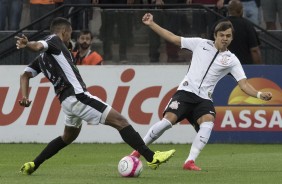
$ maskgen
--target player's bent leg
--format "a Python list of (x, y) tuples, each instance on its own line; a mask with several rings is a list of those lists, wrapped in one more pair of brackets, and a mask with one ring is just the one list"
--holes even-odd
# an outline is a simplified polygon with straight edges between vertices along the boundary
[[(173, 124), (168, 119), (164, 118), (163, 119), (152, 126), (147, 133), (143, 139), (146, 145), (149, 145), (156, 140), (167, 130), (172, 127)], [(140, 157), (140, 153), (138, 151), (134, 150), (130, 155), (138, 158)], [(166, 113), (166, 117), (169, 118), (169, 116), (167, 115), (171, 114), (173, 121), (176, 121), (177, 117), (174, 114), (170, 113)]]
[(36, 158), (33, 162), (28, 162), (23, 165), (20, 170), (20, 172), (27, 175), (31, 175), (34, 171), (38, 170), (37, 169), (42, 163), (50, 158), (56, 154), (62, 149), (75, 140), (79, 134), (81, 129), (81, 125), (79, 128), (65, 126), (65, 128), (64, 133), (62, 137), (60, 136), (51, 141), (45, 148)]
[(135, 131), (133, 127), (129, 124), (125, 118), (112, 108), (111, 110), (106, 118), (105, 123), (106, 124), (111, 126), (117, 129), (119, 132), (123, 140), (130, 146), (134, 149), (138, 151), (148, 162), (148, 164), (151, 168), (155, 169), (161, 164), (168, 160), (172, 156), (175, 151), (176, 150), (172, 150), (167, 152), (157, 152), (155, 153), (146, 146), (143, 140), (140, 136), (138, 132)]
[(112, 127), (117, 129), (119, 131), (128, 126), (129, 125), (130, 125), (127, 120), (127, 119), (123, 117), (120, 113), (115, 110), (116, 109), (111, 108), (111, 109), (107, 115), (106, 119), (105, 120), (105, 125), (107, 125), (112, 126)]
[(156, 151), (158, 152), (154, 152), (147, 147), (138, 133), (129, 125), (130, 126), (126, 127), (120, 131), (120, 133), (124, 141), (128, 144), (133, 148), (139, 152), (147, 161), (148, 166), (152, 169), (156, 169), (163, 163), (169, 160), (173, 155), (175, 151), (174, 149), (169, 151), (162, 152)]
[(154, 124), (149, 130), (143, 139), (146, 145), (149, 145), (160, 137), (164, 132), (172, 127), (172, 124), (168, 119), (164, 118), (162, 120)]
[(78, 136), (81, 130), (81, 128), (82, 126), (77, 127), (65, 126), (64, 133), (62, 137), (62, 140), (67, 144), (71, 144)]
[[(146, 135), (143, 139), (146, 145), (149, 145), (156, 140), (168, 129), (172, 127), (172, 123), (168, 120), (164, 118), (163, 119), (152, 126), (149, 130)], [(140, 156), (140, 154), (135, 150), (129, 155), (139, 158)]]
[(185, 162), (183, 166), (183, 169), (188, 170), (192, 170), (199, 171), (202, 169), (195, 165), (195, 161), (202, 150), (208, 142), (211, 132), (213, 128), (214, 124), (212, 121), (208, 121), (210, 122), (205, 122), (201, 123), (199, 132), (197, 134), (194, 140), (193, 141), (189, 155)]
[(153, 159), (154, 152), (147, 147), (138, 132), (135, 131), (135, 130), (122, 115), (112, 108), (108, 114), (105, 120), (105, 125), (109, 125), (118, 130), (121, 136), (124, 141), (125, 142), (134, 149), (138, 151), (147, 161), (152, 161)]

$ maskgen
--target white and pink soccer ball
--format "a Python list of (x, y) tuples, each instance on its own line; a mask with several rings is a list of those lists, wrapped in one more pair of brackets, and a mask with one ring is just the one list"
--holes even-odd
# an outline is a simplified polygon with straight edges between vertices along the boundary
[(141, 161), (137, 157), (131, 156), (130, 155), (122, 158), (119, 162), (118, 167), (118, 171), (121, 176), (126, 177), (138, 177), (141, 173), (143, 169), (143, 165)]

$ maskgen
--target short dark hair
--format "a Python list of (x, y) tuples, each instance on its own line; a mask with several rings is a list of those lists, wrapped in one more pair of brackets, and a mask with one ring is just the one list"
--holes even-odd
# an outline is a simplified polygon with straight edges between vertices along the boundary
[(214, 30), (214, 34), (217, 35), (217, 32), (222, 31), (224, 31), (230, 28), (231, 28), (232, 32), (233, 35), (234, 33), (234, 28), (232, 24), (229, 20), (221, 20), (223, 21), (219, 21), (215, 26)]
[(242, 16), (243, 14), (243, 6), (241, 2), (239, 1), (241, 0), (232, 0), (230, 1), (229, 1), (227, 9), (228, 9), (229, 16)]
[(91, 38), (92, 39), (93, 39), (93, 35), (91, 31), (87, 29), (83, 29), (85, 30), (81, 30), (77, 38), (78, 38), (82, 35), (90, 34)]
[(71, 27), (71, 25), (70, 21), (69, 21), (65, 18), (60, 17), (56, 17), (51, 23), (50, 28), (50, 32), (53, 33), (57, 32), (62, 26), (67, 26)]

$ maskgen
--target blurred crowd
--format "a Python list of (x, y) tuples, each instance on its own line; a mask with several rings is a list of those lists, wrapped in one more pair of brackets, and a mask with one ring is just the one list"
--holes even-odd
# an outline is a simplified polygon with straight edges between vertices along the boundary
[[(112, 4), (113, 7), (108, 6), (107, 8), (114, 9), (118, 9), (117, 4), (154, 4), (158, 5), (169, 4), (200, 4), (211, 5), (212, 8), (220, 13), (224, 13), (224, 5), (228, 4), (229, 0), (121, 0), (117, 1), (113, 0), (0, 0), (0, 30), (16, 30), (27, 25), (41, 17), (49, 13), (62, 5), (101, 4)], [(281, 29), (281, 25), (277, 26), (277, 22), (282, 23), (282, 0), (241, 0), (244, 8), (244, 12), (243, 16), (258, 25), (263, 26), (267, 29), (272, 30)], [(73, 27), (76, 31), (84, 28), (88, 28), (89, 24), (93, 18), (93, 10), (98, 8), (72, 7), (70, 6), (63, 9), (57, 13), (47, 17), (33, 26), (32, 29), (36, 30), (41, 29), (55, 16), (60, 16), (67, 17), (71, 12), (77, 16), (72, 16)], [(82, 12), (78, 10), (82, 8)]]
[[(87, 49), (79, 52), (79, 48), (84, 44), (79, 44), (80, 36), (89, 32), (90, 44), (94, 41), (103, 43), (101, 57), (103, 61), (111, 61), (113, 58), (112, 46), (114, 42), (118, 42), (118, 63), (123, 64), (128, 62), (127, 51), (128, 47), (133, 46), (133, 27), (137, 27), (141, 24), (134, 19), (141, 20), (142, 15), (132, 11), (124, 11), (118, 9), (126, 9), (125, 5), (138, 4), (150, 4), (155, 6), (151, 6), (149, 10), (153, 15), (156, 22), (172, 32), (179, 35), (186, 35), (188, 30), (190, 35), (197, 34), (197, 36), (208, 37), (208, 33), (211, 32), (212, 27), (215, 22), (222, 18), (209, 12), (195, 11), (192, 12), (192, 20), (190, 23), (186, 17), (176, 11), (154, 11), (157, 9), (161, 9), (163, 4), (177, 4), (181, 5), (194, 4), (203, 4), (224, 17), (228, 16), (227, 6), (230, 0), (117, 0), (22, 0), (0, 0), (0, 31), (9, 30), (17, 30), (33, 23), (28, 29), (41, 31), (49, 29), (50, 21), (55, 17), (61, 16), (67, 18), (71, 21), (73, 29), (77, 35), (73, 35), (75, 42), (71, 49), (76, 53), (80, 60), (84, 58), (82, 53), (89, 54)], [(281, 29), (282, 25), (282, 0), (240, 0), (243, 7), (242, 16), (256, 25), (263, 27), (268, 30), (274, 30)], [(148, 36), (149, 48), (149, 58), (151, 63), (159, 62), (160, 56), (160, 48), (161, 42), (160, 37), (153, 32), (149, 30)], [(167, 62), (178, 60), (180, 49), (166, 42), (166, 46)], [(98, 7), (86, 6), (90, 4), (101, 5), (108, 5), (106, 6)], [(71, 5), (60, 9), (60, 11), (54, 11), (63, 5)], [(45, 18), (37, 22), (37, 20), (45, 15)], [(98, 61), (96, 63), (102, 64), (104, 62)], [(187, 30), (187, 25), (191, 28)], [(116, 37), (118, 37), (118, 41), (115, 41)]]

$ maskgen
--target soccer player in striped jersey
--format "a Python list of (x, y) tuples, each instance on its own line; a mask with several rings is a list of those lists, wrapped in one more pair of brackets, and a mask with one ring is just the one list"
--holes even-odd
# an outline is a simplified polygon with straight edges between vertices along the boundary
[(20, 79), (22, 98), (19, 103), (25, 107), (29, 107), (31, 103), (28, 92), (29, 86), (29, 80), (42, 72), (54, 86), (55, 92), (59, 99), (65, 116), (65, 128), (62, 136), (60, 136), (51, 141), (45, 148), (33, 161), (25, 163), (21, 168), (21, 172), (28, 175), (32, 174), (42, 163), (53, 156), (59, 151), (74, 141), (79, 135), (82, 125), (82, 120), (94, 125), (101, 124), (109, 125), (118, 130), (123, 140), (134, 149), (141, 153), (147, 161), (148, 166), (152, 169), (157, 169), (159, 165), (165, 162), (172, 157), (175, 151), (174, 149), (162, 152), (154, 152), (147, 147), (141, 137), (133, 128), (124, 117), (109, 105), (97, 97), (92, 95), (88, 92), (77, 67), (74, 64), (72, 55), (66, 46), (70, 41), (72, 30), (71, 23), (66, 19), (58, 17), (52, 21), (50, 28), (51, 35), (47, 36), (44, 40), (29, 42), (26, 36), (19, 37), (15, 37), (17, 40), (16, 45), (18, 49), (27, 48), (36, 51), (41, 51), (40, 55), (26, 67)]

